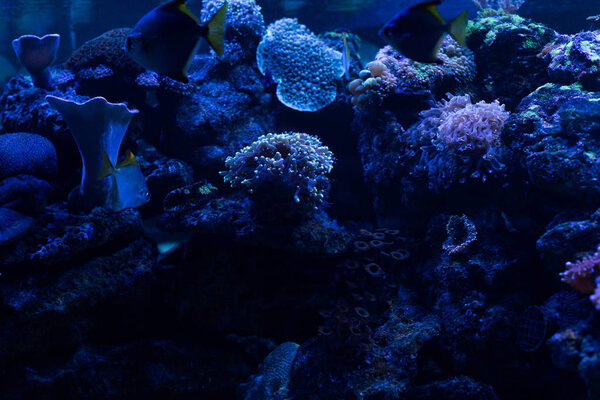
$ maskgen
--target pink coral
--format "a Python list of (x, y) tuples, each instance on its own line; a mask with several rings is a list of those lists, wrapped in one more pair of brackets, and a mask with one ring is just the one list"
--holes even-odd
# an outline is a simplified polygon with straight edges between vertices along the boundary
[[(562, 281), (567, 283), (580, 293), (589, 294), (595, 292), (594, 296), (599, 296), (600, 292), (595, 281), (600, 274), (600, 244), (595, 253), (580, 260), (574, 263), (570, 262), (566, 262), (566, 270), (560, 274)], [(597, 300), (599, 297), (595, 297)]]

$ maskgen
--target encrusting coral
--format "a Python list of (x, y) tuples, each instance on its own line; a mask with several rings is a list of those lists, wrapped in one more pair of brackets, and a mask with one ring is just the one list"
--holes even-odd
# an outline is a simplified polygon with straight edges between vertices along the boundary
[(277, 97), (286, 106), (299, 111), (317, 111), (334, 101), (337, 95), (337, 79), (343, 76), (344, 72), (341, 53), (330, 48), (304, 25), (300, 24), (296, 19), (284, 18), (269, 25), (265, 34), (257, 49), (257, 63), (262, 74), (269, 72), (277, 84)]

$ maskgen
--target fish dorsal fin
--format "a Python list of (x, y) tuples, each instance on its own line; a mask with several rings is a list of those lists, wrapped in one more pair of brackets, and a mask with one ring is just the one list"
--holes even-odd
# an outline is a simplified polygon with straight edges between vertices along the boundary
[(184, 14), (193, 20), (196, 24), (200, 23), (199, 19), (188, 9), (186, 4), (186, 0), (174, 0), (170, 2), (163, 5), (162, 7), (173, 9), (174, 9)]
[(350, 52), (347, 40), (347, 33), (345, 32), (342, 33), (343, 44), (345, 52), (349, 55)]
[(116, 168), (119, 169), (128, 166), (136, 166), (137, 164), (135, 157), (131, 151), (127, 151), (126, 158), (118, 164)]
[(434, 1), (429, 1), (417, 4), (411, 7), (411, 9), (415, 10), (424, 11), (430, 14), (442, 23), (444, 24), (446, 23), (442, 16), (438, 12), (437, 7), (441, 4), (441, 0), (438, 0)]
[(108, 154), (104, 150), (102, 153), (102, 166), (99, 174), (98, 179), (101, 180), (113, 174), (115, 170), (110, 161)]

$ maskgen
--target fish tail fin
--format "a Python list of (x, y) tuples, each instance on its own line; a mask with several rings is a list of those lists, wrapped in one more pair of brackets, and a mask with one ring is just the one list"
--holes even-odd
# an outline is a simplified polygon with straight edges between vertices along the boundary
[(127, 151), (126, 158), (117, 165), (116, 169), (119, 169), (128, 166), (136, 166), (137, 162), (134, 155), (131, 151)]
[(346, 32), (343, 32), (342, 35), (343, 44), (342, 61), (344, 69), (344, 74), (346, 79), (349, 80), (350, 76), (349, 74), (350, 62), (350, 51), (347, 40), (347, 36)]
[(209, 44), (212, 48), (217, 54), (217, 56), (222, 56), (224, 49), (225, 23), (225, 19), (227, 10), (227, 1), (223, 5), (207, 23), (207, 34), (206, 38)]
[(468, 10), (466, 10), (460, 14), (453, 20), (449, 24), (449, 33), (452, 38), (462, 47), (466, 47), (466, 30), (468, 19)]
[(102, 166), (100, 172), (97, 179), (101, 180), (105, 178), (114, 174), (115, 170), (111, 163), (107, 153), (103, 150), (102, 159)]

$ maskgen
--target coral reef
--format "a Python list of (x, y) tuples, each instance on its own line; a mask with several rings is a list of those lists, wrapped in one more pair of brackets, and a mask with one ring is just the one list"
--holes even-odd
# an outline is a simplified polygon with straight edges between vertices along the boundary
[(469, 96), (450, 96), (446, 100), (442, 100), (434, 107), (420, 113), (421, 120), (405, 130), (396, 122), (391, 122), (389, 113), (381, 122), (386, 126), (385, 135), (371, 119), (361, 119), (361, 148), (364, 164), (363, 169), (368, 182), (377, 194), (381, 217), (385, 214), (385, 203), (389, 203), (391, 207), (399, 202), (406, 204), (432, 192), (439, 193), (461, 184), (477, 182), (484, 183), (490, 180), (503, 180), (508, 170), (507, 164), (511, 157), (510, 153), (499, 137), (508, 114), (498, 102), (490, 103), (480, 102), (472, 104)]
[(600, 95), (586, 92), (575, 86), (563, 86), (556, 84), (546, 84), (527, 96), (507, 121), (502, 136), (502, 141), (514, 151), (531, 184), (543, 191), (560, 194), (566, 197), (573, 197), (580, 201), (594, 197), (600, 189), (597, 177), (599, 166), (596, 155), (600, 150), (597, 135), (593, 134), (600, 128), (600, 105), (598, 101)]
[(283, 18), (269, 25), (265, 34), (257, 49), (257, 61), (260, 71), (264, 74), (269, 73), (277, 85), (277, 97), (287, 107), (300, 111), (317, 111), (334, 101), (337, 95), (337, 85), (336, 80), (344, 74), (344, 70), (342, 66), (342, 54), (330, 48), (307, 28), (295, 19)]
[(600, 64), (600, 34), (593, 32), (582, 32), (572, 35), (559, 35), (545, 46), (538, 56), (548, 62), (548, 74), (553, 82), (565, 84), (570, 84), (579, 80), (586, 75), (597, 72)]
[(475, 73), (475, 64), (473, 54), (470, 50), (460, 47), (449, 35), (442, 42), (438, 56), (441, 61), (441, 64), (429, 64), (416, 62), (405, 57), (390, 46), (383, 47), (377, 54), (374, 61), (368, 64), (360, 74), (361, 83), (357, 80), (350, 83), (350, 91), (354, 97), (353, 104), (362, 105), (373, 105), (380, 106), (387, 97), (395, 93), (410, 93), (422, 91), (431, 92), (434, 97), (439, 98), (448, 92), (464, 87), (473, 80)]
[(2, 247), (17, 241), (27, 234), (35, 224), (35, 220), (31, 217), (25, 216), (13, 210), (4, 207), (0, 207), (0, 247)]
[(134, 77), (143, 72), (143, 68), (133, 61), (127, 54), (124, 49), (126, 39), (130, 31), (130, 28), (117, 28), (109, 31), (85, 43), (70, 56), (68, 60), (64, 63), (65, 68), (75, 73), (78, 78), (83, 80), (90, 79), (95, 79), (104, 76), (127, 76)]
[(543, 25), (521, 17), (515, 14), (508, 14), (504, 12), (496, 12), (490, 15), (480, 12), (475, 20), (469, 22), (467, 33), (467, 44), (474, 54), (477, 67), (477, 74), (474, 81), (482, 98), (488, 101), (497, 99), (510, 110), (517, 106), (520, 100), (536, 88), (547, 81), (546, 67), (548, 62), (537, 57), (547, 44), (555, 38), (557, 34), (551, 29)]
[(446, 226), (446, 230), (448, 237), (443, 245), (443, 249), (450, 255), (456, 255), (465, 252), (469, 247), (477, 238), (477, 231), (474, 225), (465, 215), (459, 216), (454, 215), (450, 217)]
[(473, 0), (473, 4), (481, 11), (488, 10), (501, 10), (506, 13), (516, 13), (526, 0)]
[[(468, 26), (468, 49), (446, 36), (439, 46), (440, 63), (424, 64), (410, 61), (391, 47), (373, 48), (365, 29), (376, 16), (360, 15), (360, 24), (318, 35), (272, 8), (294, 6), (247, 0), (229, 0), (224, 55), (198, 54), (191, 60), (187, 85), (138, 66), (122, 51), (129, 29), (114, 29), (82, 45), (63, 66), (49, 68), (50, 84), (36, 87), (25, 73), (8, 79), (0, 98), (0, 397), (9, 399), (124, 398), (317, 400), (346, 399), (600, 399), (600, 91), (597, 31), (563, 35), (514, 13), (521, 0), (478, 0), (479, 14)], [(200, 24), (226, 0), (204, 0)], [(311, 14), (336, 5), (311, 3)], [(313, 29), (314, 15), (298, 14)]]

